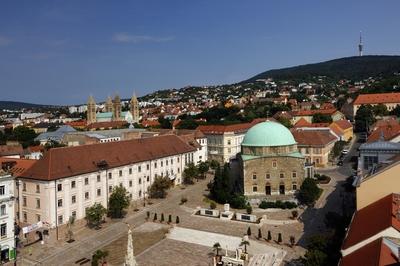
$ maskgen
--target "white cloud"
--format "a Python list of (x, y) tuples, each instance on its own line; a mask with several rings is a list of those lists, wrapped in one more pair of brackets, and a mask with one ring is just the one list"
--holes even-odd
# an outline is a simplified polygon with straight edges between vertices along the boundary
[(159, 37), (144, 35), (133, 35), (126, 33), (116, 33), (112, 38), (113, 41), (121, 43), (131, 43), (150, 42), (164, 42), (171, 41), (175, 38), (171, 36), (163, 37)]
[(0, 35), (0, 46), (4, 46), (8, 45), (12, 43), (12, 40), (10, 38), (3, 36)]

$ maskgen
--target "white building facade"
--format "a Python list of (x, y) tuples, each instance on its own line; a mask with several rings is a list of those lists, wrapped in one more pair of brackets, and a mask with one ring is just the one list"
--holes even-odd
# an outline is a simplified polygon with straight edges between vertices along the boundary
[(1, 261), (6, 262), (15, 259), (15, 239), (14, 226), (15, 218), (14, 199), (15, 201), (14, 192), (14, 178), (9, 174), (0, 174), (0, 237)]

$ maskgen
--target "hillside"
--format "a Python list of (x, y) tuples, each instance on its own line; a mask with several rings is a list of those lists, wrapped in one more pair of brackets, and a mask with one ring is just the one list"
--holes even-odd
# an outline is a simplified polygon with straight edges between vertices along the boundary
[(27, 109), (34, 108), (48, 108), (57, 107), (55, 106), (43, 105), (39, 104), (35, 104), (22, 102), (10, 101), (0, 101), (0, 110), (4, 109), (13, 110), (17, 110), (25, 108)]
[(309, 64), (286, 68), (270, 70), (259, 74), (245, 81), (246, 82), (253, 82), (258, 79), (262, 79), (271, 78), (285, 80), (304, 80), (316, 76), (326, 76), (335, 79), (347, 79), (358, 80), (367, 78), (373, 76), (389, 76), (396, 72), (400, 72), (400, 56), (392, 56), (370, 55), (372, 56), (353, 57), (349, 57), (331, 60), (319, 63)]

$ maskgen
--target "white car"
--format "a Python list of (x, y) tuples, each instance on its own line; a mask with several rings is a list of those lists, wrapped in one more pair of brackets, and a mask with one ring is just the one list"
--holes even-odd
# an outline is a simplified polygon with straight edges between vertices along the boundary
[(349, 153), (349, 150), (345, 149), (344, 150), (343, 149), (341, 153), (345, 155)]

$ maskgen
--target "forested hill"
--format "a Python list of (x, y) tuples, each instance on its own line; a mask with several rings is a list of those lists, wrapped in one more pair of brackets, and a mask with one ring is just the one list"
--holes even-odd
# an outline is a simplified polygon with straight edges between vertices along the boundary
[(326, 76), (335, 79), (345, 79), (358, 80), (370, 77), (375, 77), (379, 75), (386, 76), (393, 75), (393, 73), (400, 72), (400, 56), (372, 55), (367, 56), (347, 57), (318, 63), (302, 65), (293, 67), (270, 70), (259, 74), (244, 82), (253, 82), (258, 79), (262, 79), (271, 78), (283, 80), (305, 80), (317, 76)]
[(34, 108), (55, 108), (56, 106), (43, 105), (39, 104), (27, 103), (23, 102), (9, 101), (0, 101), (0, 110), (4, 109), (11, 110), (17, 110), (25, 108), (27, 109)]

